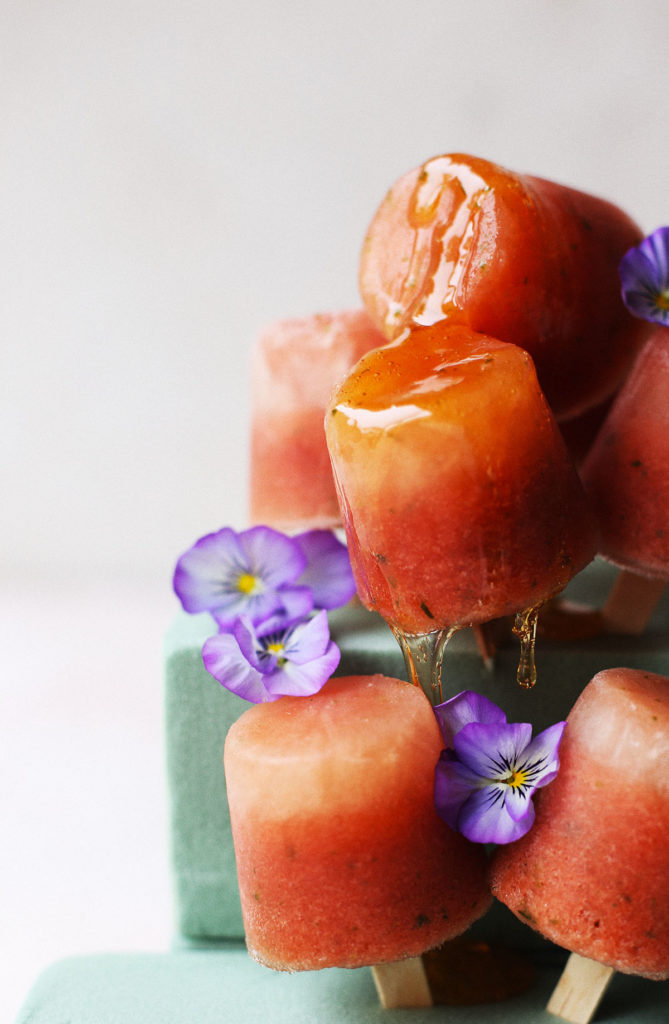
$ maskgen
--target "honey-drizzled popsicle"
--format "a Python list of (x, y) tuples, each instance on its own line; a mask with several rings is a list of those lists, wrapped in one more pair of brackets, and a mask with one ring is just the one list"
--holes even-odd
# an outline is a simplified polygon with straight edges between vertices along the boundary
[(421, 684), (434, 705), (441, 702), (440, 665), (446, 639), (458, 628), (516, 613), (523, 642), (521, 683), (530, 686), (535, 678), (532, 651), (537, 609), (593, 558), (596, 535), (585, 497), (552, 414), (539, 387), (531, 358), (521, 349), (462, 327), (439, 325), (411, 330), (397, 342), (367, 354), (334, 392), (326, 418), (326, 432), (357, 589), (363, 603), (386, 618), (402, 647), (413, 680)]
[(534, 176), (516, 174), (489, 161), (463, 154), (437, 156), (404, 175), (392, 185), (368, 228), (360, 259), (360, 289), (363, 300), (375, 324), (391, 340), (401, 335), (408, 326), (455, 322), (521, 347), (533, 356), (542, 389), (558, 420), (572, 418), (601, 403), (620, 386), (647, 332), (648, 325), (631, 315), (620, 300), (618, 265), (623, 254), (642, 239), (642, 231), (621, 209), (604, 200)]

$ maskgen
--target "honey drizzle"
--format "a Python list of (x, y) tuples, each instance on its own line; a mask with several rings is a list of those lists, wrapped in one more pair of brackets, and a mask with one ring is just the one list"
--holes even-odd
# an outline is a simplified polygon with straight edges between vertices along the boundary
[(421, 687), (433, 707), (443, 702), (441, 675), (443, 659), (447, 643), (459, 627), (450, 627), (424, 634), (408, 634), (393, 625), (392, 630), (402, 651), (409, 679), (412, 684)]
[(520, 686), (526, 689), (530, 689), (534, 687), (537, 677), (535, 658), (535, 647), (539, 607), (537, 606), (516, 614), (513, 632), (520, 640), (520, 655), (517, 673), (517, 681)]
[[(427, 161), (421, 168), (409, 205), (408, 222), (415, 232), (411, 258), (403, 286), (411, 296), (408, 312), (415, 323), (428, 326), (443, 319), (444, 315), (458, 307), (457, 292), (469, 259), (474, 229), (474, 211), (480, 198), (488, 189), (486, 182), (471, 168), (449, 156), (440, 156)], [(419, 266), (424, 258), (417, 244), (420, 235), (426, 231), (430, 240), (429, 264), (419, 274)]]

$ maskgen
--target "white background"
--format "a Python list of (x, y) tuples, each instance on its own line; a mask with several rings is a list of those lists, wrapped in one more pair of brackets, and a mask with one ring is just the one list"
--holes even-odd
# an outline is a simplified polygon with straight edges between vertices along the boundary
[(245, 525), (249, 349), (260, 327), (274, 319), (357, 305), (357, 254), (368, 221), (394, 178), (440, 152), (468, 152), (606, 196), (627, 209), (646, 231), (669, 221), (668, 5), (663, 1), (476, 0), (396, 2), (227, 0), (6, 0), (0, 9), (0, 708), (1, 833), (0, 1000), (9, 1020), (36, 974), (51, 960), (74, 952), (168, 948), (172, 929), (162, 757), (161, 638), (176, 605), (169, 588), (173, 561), (198, 536), (222, 525)]

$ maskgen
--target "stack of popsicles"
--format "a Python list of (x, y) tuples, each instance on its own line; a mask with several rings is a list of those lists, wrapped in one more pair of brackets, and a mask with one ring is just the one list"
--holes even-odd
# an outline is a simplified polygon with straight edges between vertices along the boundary
[[(374, 216), (361, 253), (360, 288), (366, 311), (283, 323), (265, 333), (257, 348), (251, 518), (287, 529), (343, 523), (361, 601), (381, 614), (411, 653), (413, 641), (516, 613), (526, 622), (599, 552), (632, 570), (669, 579), (669, 424), (665, 397), (669, 363), (669, 335), (630, 315), (619, 297), (619, 259), (643, 237), (637, 225), (610, 203), (540, 179), (514, 174), (486, 161), (458, 154), (437, 157), (398, 180)], [(413, 957), (461, 932), (488, 907), (489, 893), (482, 850), (446, 827), (433, 810), (432, 775), (442, 742), (430, 706), (419, 689), (379, 676), (332, 681), (312, 698), (288, 698), (247, 711), (229, 733), (224, 757), (248, 948), (263, 964), (289, 970), (373, 964)], [(561, 774), (547, 789), (534, 828), (525, 839), (504, 849), (493, 861), (492, 890), (525, 921), (568, 948), (620, 970), (659, 978), (669, 976), (669, 679), (621, 669), (593, 679), (568, 719)], [(587, 496), (573, 462), (621, 388), (582, 472)], [(424, 688), (435, 704), (442, 691)]]

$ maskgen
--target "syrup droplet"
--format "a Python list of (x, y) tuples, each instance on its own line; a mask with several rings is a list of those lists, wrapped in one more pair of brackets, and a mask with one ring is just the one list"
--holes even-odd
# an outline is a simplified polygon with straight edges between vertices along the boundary
[(537, 676), (535, 660), (535, 647), (539, 607), (535, 607), (517, 613), (513, 631), (520, 641), (520, 656), (517, 674), (517, 681), (522, 688), (530, 689), (535, 685)]
[(431, 704), (435, 706), (443, 702), (441, 677), (442, 665), (446, 644), (459, 627), (451, 627), (424, 634), (407, 634), (397, 627), (391, 626), (392, 630), (403, 654), (408, 675), (409, 681), (423, 690)]

